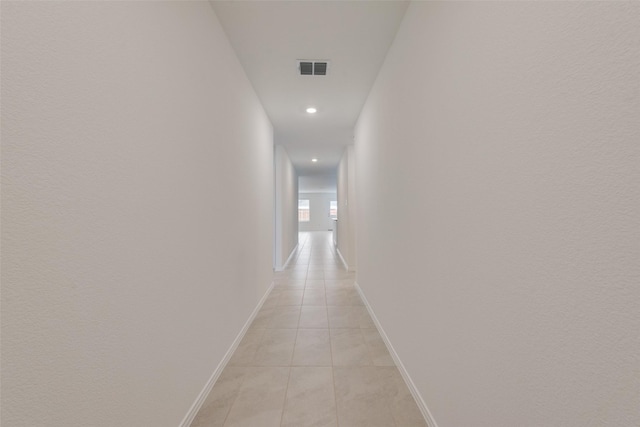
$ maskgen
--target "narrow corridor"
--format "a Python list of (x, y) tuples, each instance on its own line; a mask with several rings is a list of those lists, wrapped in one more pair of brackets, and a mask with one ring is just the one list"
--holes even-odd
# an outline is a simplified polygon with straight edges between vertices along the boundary
[(266, 427), (271, 426), (360, 426), (403, 427), (426, 426), (421, 414), (372, 321), (354, 285), (354, 274), (345, 270), (333, 246), (331, 233), (325, 232), (300, 233), (298, 252), (286, 270), (275, 274), (273, 289), (193, 422), (191, 427), (234, 426)]

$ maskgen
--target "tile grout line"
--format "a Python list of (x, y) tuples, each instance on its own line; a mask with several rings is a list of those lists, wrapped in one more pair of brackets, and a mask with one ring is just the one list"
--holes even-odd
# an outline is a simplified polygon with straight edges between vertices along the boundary
[(280, 426), (282, 427), (282, 426), (287, 399), (289, 384), (289, 383), (291, 379), (291, 366), (289, 366), (288, 369), (288, 374), (287, 383), (285, 388), (285, 392), (283, 402), (281, 413), (280, 422)]
[(329, 321), (329, 313), (328, 309), (329, 305), (326, 293), (326, 278), (324, 284), (325, 286), (325, 299), (327, 315), (327, 322), (329, 335), (329, 339), (331, 359), (332, 381), (333, 385), (334, 397), (334, 403), (336, 422), (337, 427), (341, 426), (340, 425), (340, 420), (338, 415), (337, 400), (337, 390), (335, 382), (335, 364), (333, 358), (333, 343), (331, 337), (331, 329)]
[[(285, 392), (284, 397), (281, 414), (280, 421), (280, 426), (283, 427), (284, 415), (287, 406), (287, 402), (288, 390), (291, 379), (291, 375), (294, 355), (297, 344), (298, 336), (300, 330), (299, 326), (301, 314), (301, 305), (300, 307), (300, 312), (298, 316), (297, 326), (296, 330), (296, 334), (290, 360), (289, 360), (287, 384), (285, 388)], [(304, 294), (306, 290), (306, 275), (305, 277), (305, 287), (303, 290), (303, 301), (304, 299)], [(296, 260), (296, 266), (297, 264), (297, 258)]]
[(328, 307), (328, 303), (326, 299), (326, 280), (325, 282), (325, 303), (326, 303), (325, 307), (327, 314), (327, 322), (329, 338), (329, 343), (331, 363), (331, 369), (334, 399), (334, 404), (336, 421), (337, 427), (341, 426), (340, 425), (340, 421), (338, 416), (337, 401), (337, 392), (335, 382), (335, 366), (333, 356), (333, 346), (331, 336), (331, 330), (329, 320)]
[[(331, 354), (332, 372), (332, 376), (334, 392), (335, 411), (337, 427), (340, 427), (340, 419), (338, 414), (337, 401), (337, 388), (335, 382), (335, 366), (333, 358), (333, 343), (331, 339), (331, 331), (330, 324), (327, 325), (329, 326), (330, 344)], [(329, 318), (328, 309), (329, 305), (328, 300), (326, 297), (326, 279), (325, 282), (325, 300), (326, 302), (328, 323), (329, 323)]]
[(240, 396), (240, 392), (245, 381), (248, 373), (247, 371), (247, 367), (241, 367), (244, 371), (242, 378), (238, 387), (238, 391), (233, 398), (233, 401), (228, 410), (223, 421), (223, 427), (225, 427), (227, 423), (228, 418), (232, 410), (236, 403), (239, 396)]

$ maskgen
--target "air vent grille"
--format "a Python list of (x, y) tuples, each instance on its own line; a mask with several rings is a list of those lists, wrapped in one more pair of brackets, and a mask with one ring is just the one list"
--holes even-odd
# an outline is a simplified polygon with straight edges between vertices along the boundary
[(326, 75), (327, 67), (327, 63), (325, 62), (315, 62), (314, 65), (314, 69), (313, 71), (314, 75)]
[(323, 61), (317, 60), (298, 60), (298, 68), (301, 75), (309, 75), (326, 76), (328, 69), (328, 61), (324, 60)]
[(313, 63), (311, 62), (300, 62), (300, 66), (299, 67), (301, 76), (302, 75), (312, 75), (313, 73)]

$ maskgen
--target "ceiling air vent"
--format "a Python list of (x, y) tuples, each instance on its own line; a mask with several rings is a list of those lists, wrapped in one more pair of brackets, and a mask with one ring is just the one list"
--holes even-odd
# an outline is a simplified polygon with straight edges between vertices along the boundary
[(326, 75), (327, 69), (327, 62), (315, 62), (314, 65), (314, 75)]
[(300, 62), (299, 65), (300, 74), (303, 75), (312, 75), (313, 73), (313, 63), (311, 62)]
[(298, 60), (298, 68), (301, 75), (315, 75), (324, 76), (327, 74), (328, 66), (328, 61), (301, 60)]

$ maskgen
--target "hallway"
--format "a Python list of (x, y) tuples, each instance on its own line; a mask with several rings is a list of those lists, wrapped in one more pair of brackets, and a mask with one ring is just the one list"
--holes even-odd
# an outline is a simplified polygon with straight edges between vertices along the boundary
[[(13, 427), (365, 426), (494, 427), (640, 426), (640, 88), (640, 2), (520, 1), (478, 2), (422, 1), (21, 1), (1, 0), (1, 211), (0, 424)], [(327, 232), (337, 220), (337, 248)]]
[(300, 234), (300, 245), (295, 257), (285, 271), (276, 273), (273, 289), (193, 422), (191, 427), (236, 426), (268, 427), (273, 426), (362, 426), (401, 427), (426, 426), (421, 414), (372, 321), (355, 287), (354, 274), (345, 270), (333, 246), (330, 232), (307, 232)]

